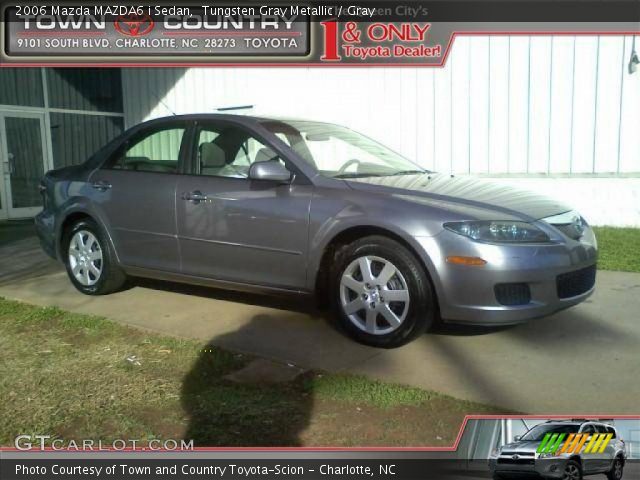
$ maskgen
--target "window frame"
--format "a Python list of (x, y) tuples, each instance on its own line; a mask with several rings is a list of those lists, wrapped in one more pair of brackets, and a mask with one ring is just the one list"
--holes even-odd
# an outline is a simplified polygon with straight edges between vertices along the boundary
[[(139, 173), (169, 175), (179, 175), (184, 174), (187, 148), (192, 139), (193, 131), (193, 122), (182, 120), (174, 120), (148, 125), (144, 125), (132, 132), (110, 153), (100, 167), (103, 170)], [(178, 156), (178, 161), (175, 172), (167, 172), (143, 170), (135, 170), (120, 168), (114, 168), (117, 159), (129, 149), (134, 146), (155, 134), (167, 130), (178, 129), (180, 128), (184, 129), (180, 144)]]
[(202, 175), (199, 171), (197, 158), (199, 133), (203, 130), (230, 127), (236, 128), (242, 131), (265, 146), (271, 148), (285, 164), (285, 166), (292, 174), (291, 184), (312, 184), (307, 177), (290, 158), (290, 153), (285, 149), (290, 148), (287, 144), (269, 132), (266, 132), (270, 135), (277, 141), (282, 143), (285, 148), (278, 145), (271, 138), (242, 123), (229, 120), (213, 119), (209, 120), (206, 119), (194, 121), (192, 127), (188, 145), (185, 152), (184, 175), (195, 176), (202, 178), (223, 179), (231, 181), (253, 181), (248, 177), (244, 178), (240, 177), (233, 177), (214, 175)]
[[(583, 424), (580, 429), (580, 433), (587, 433), (591, 435), (592, 434), (598, 433), (595, 424), (591, 423), (585, 423), (587, 424)], [(588, 428), (592, 430), (594, 431), (586, 431)]]

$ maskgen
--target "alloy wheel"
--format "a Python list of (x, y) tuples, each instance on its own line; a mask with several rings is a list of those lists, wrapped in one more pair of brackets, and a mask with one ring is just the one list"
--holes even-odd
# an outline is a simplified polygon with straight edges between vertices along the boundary
[(622, 471), (623, 473), (622, 463), (620, 459), (616, 459), (614, 463), (614, 477), (618, 480), (622, 478)]
[(566, 466), (564, 473), (563, 479), (566, 480), (579, 480), (580, 478), (580, 472), (578, 467), (574, 464), (570, 464)]
[(94, 234), (86, 230), (80, 230), (74, 234), (70, 241), (68, 254), (69, 264), (72, 274), (79, 283), (84, 286), (93, 286), (98, 282), (101, 276), (103, 267), (103, 255), (101, 246)]
[(383, 258), (375, 256), (362, 256), (352, 261), (343, 272), (340, 282), (340, 300), (342, 308), (349, 319), (356, 327), (372, 335), (384, 335), (392, 332), (399, 328), (406, 318), (409, 310), (410, 296), (407, 282), (398, 268), (391, 262)]

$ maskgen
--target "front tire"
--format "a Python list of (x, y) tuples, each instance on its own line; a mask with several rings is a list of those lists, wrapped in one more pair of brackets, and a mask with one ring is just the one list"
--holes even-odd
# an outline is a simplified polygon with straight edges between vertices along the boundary
[(103, 231), (96, 222), (91, 219), (83, 219), (73, 224), (65, 233), (62, 246), (62, 252), (64, 256), (66, 269), (69, 277), (76, 289), (87, 295), (104, 295), (118, 291), (123, 287), (127, 279), (125, 274), (117, 263), (115, 254)]
[(393, 348), (406, 344), (424, 332), (432, 324), (436, 311), (435, 298), (431, 284), (421, 264), (409, 250), (400, 243), (383, 236), (368, 236), (344, 246), (337, 251), (331, 274), (331, 295), (333, 308), (337, 319), (344, 330), (358, 342), (375, 347)]
[(573, 460), (569, 460), (566, 464), (563, 474), (563, 480), (582, 480), (583, 476), (582, 468), (580, 464)]

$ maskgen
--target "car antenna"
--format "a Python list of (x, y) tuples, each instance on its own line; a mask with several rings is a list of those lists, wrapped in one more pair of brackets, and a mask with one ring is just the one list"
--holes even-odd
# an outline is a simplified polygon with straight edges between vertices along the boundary
[(226, 111), (240, 110), (249, 109), (253, 109), (255, 105), (240, 105), (242, 106), (238, 106), (222, 107), (218, 108), (215, 110), (221, 112)]
[(177, 116), (177, 115), (159, 96), (156, 92), (152, 90), (152, 94), (156, 97), (157, 101), (167, 109), (173, 116)]

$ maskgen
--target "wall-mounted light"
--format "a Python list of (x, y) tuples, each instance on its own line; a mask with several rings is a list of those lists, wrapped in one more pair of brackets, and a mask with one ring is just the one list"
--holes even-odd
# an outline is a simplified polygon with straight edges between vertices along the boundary
[(638, 69), (638, 65), (640, 65), (640, 59), (637, 52), (636, 53), (635, 44), (636, 37), (634, 36), (633, 38), (631, 56), (628, 67), (629, 74), (631, 74), (635, 73)]

